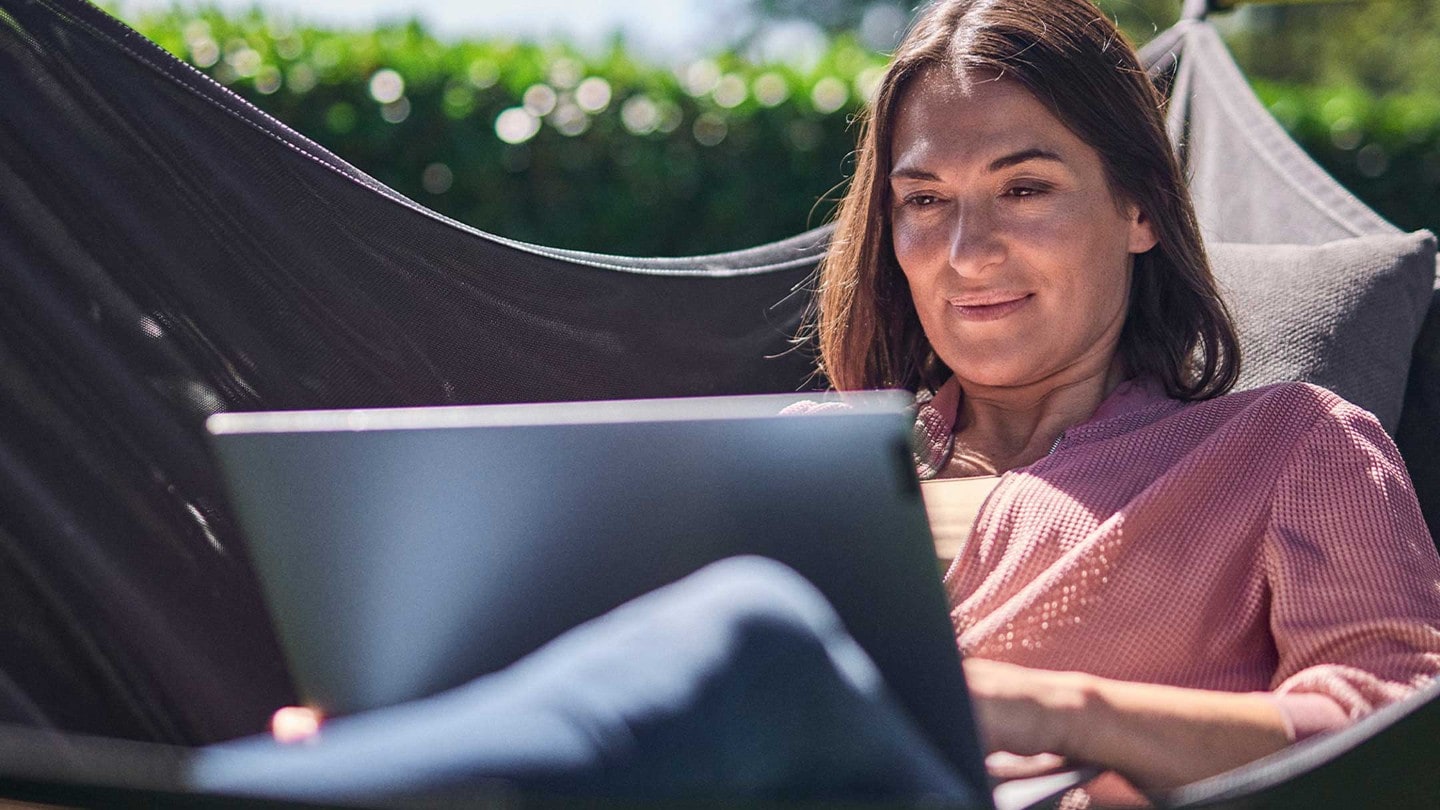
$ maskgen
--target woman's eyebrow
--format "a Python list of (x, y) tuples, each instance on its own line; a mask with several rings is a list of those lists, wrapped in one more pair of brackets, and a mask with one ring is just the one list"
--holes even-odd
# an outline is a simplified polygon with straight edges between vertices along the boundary
[(902, 166), (891, 171), (889, 176), (891, 180), (898, 179), (913, 179), (935, 181), (940, 180), (939, 176), (931, 172), (921, 169)]
[(1032, 147), (997, 158), (989, 164), (988, 171), (993, 172), (1031, 160), (1046, 160), (1061, 163), (1065, 162), (1059, 154), (1053, 151), (1038, 147)]
[[(991, 173), (1032, 160), (1044, 160), (1065, 164), (1064, 159), (1055, 151), (1039, 147), (1031, 147), (996, 158), (986, 168)], [(937, 181), (941, 178), (934, 173), (920, 168), (901, 165), (892, 170), (889, 175), (890, 180), (903, 179), (911, 179)]]

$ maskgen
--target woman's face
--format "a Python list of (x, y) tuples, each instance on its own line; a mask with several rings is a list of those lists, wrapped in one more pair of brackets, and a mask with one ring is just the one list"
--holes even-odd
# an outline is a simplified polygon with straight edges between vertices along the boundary
[(999, 388), (1063, 383), (1110, 371), (1126, 315), (1133, 254), (1147, 251), (1157, 243), (1148, 221), (1134, 206), (1112, 197), (1099, 156), (1019, 84), (1003, 79), (976, 78), (965, 89), (941, 70), (931, 70), (917, 77), (901, 99), (895, 122), (890, 183), (893, 250), (907, 280), (922, 327), (937, 354), (964, 384)]

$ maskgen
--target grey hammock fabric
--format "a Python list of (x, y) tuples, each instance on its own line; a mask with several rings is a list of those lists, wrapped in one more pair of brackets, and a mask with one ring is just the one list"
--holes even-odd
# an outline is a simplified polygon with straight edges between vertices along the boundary
[[(726, 255), (659, 260), (601, 256), (516, 244), (444, 219), (391, 191), (80, 0), (0, 0), (0, 616), (0, 723), (160, 743), (201, 744), (260, 731), (273, 709), (295, 698), (240, 537), (203, 440), (202, 420), (217, 411), (446, 404), (788, 391), (814, 386), (810, 358), (791, 346), (826, 230)], [(1145, 51), (1157, 77), (1173, 88), (1172, 129), (1184, 148), (1209, 243), (1306, 245), (1396, 232), (1305, 159), (1254, 99), (1208, 24), (1187, 21), (1163, 35)], [(108, 788), (190, 799), (172, 778), (185, 758), (176, 748), (119, 748), (67, 734), (34, 754), (35, 733), (0, 733), (0, 789), (94, 801)], [(1397, 434), (1433, 527), (1440, 513), (1440, 326), (1432, 306), (1409, 377)], [(1412, 334), (1401, 331), (1384, 344), (1386, 375), (1399, 374)], [(1388, 748), (1397, 763), (1430, 764), (1423, 754)], [(1434, 702), (1403, 716), (1436, 724)], [(1342, 774), (1325, 783), (1338, 789), (1353, 781)]]
[(1204, 235), (1209, 242), (1316, 244), (1356, 236), (1393, 234), (1399, 231), (1343, 188), (1314, 163), (1259, 103), (1212, 25), (1198, 21), (1182, 21), (1148, 46), (1146, 52), (1159, 60), (1162, 49), (1180, 53), (1168, 114), (1171, 139), (1179, 145)]
[[(1185, 165), (1202, 230), (1210, 249), (1224, 259), (1226, 243), (1312, 246), (1352, 238), (1398, 236), (1400, 231), (1363, 204), (1316, 165), (1265, 110), (1230, 57), (1214, 27), (1200, 19), (1184, 19), (1147, 45), (1143, 54), (1152, 73), (1171, 87), (1168, 127)], [(1412, 475), (1431, 534), (1440, 535), (1440, 350), (1440, 291), (1431, 292), (1428, 305), (1410, 302), (1418, 279), (1430, 278), (1433, 291), (1435, 275), (1422, 250), (1397, 246), (1393, 253), (1373, 255), (1365, 260), (1376, 268), (1403, 260), (1406, 267), (1390, 275), (1394, 287), (1372, 290), (1370, 301), (1387, 298), (1396, 306), (1390, 331), (1369, 334), (1376, 341), (1373, 350), (1348, 345), (1343, 351), (1355, 359), (1341, 367), (1335, 358), (1312, 356), (1290, 366), (1318, 370), (1309, 381), (1335, 388), (1376, 413), (1394, 434)], [(1277, 311), (1245, 311), (1238, 320), (1268, 323), (1276, 333), (1292, 326), (1294, 308)], [(1359, 267), (1331, 264), (1315, 269), (1328, 282), (1341, 274), (1356, 277)], [(1252, 344), (1243, 362), (1260, 368), (1279, 362)], [(1314, 334), (1324, 334), (1324, 313), (1305, 313)], [(1394, 346), (1415, 344), (1408, 360), (1393, 353)], [(1258, 286), (1274, 286), (1261, 271), (1251, 270)], [(1417, 336), (1411, 319), (1417, 311), (1425, 313)], [(1337, 320), (1354, 320), (1354, 311), (1331, 312)], [(1254, 371), (1247, 373), (1246, 383), (1257, 382)], [(1404, 390), (1403, 402), (1397, 402), (1394, 391)], [(1225, 276), (1227, 268), (1221, 261), (1216, 272)], [(1370, 313), (1383, 319), (1385, 313), (1370, 307)]]
[(1211, 25), (1192, 20), (1179, 23), (1147, 49), (1154, 59), (1166, 61), (1165, 53), (1183, 53), (1174, 72), (1168, 128), (1184, 159), (1197, 212), (1219, 276), (1242, 331), (1242, 388), (1290, 378), (1323, 385), (1373, 412), (1393, 435), (1398, 427), (1410, 363), (1409, 353), (1429, 306), (1435, 284), (1434, 236), (1421, 233), (1407, 239), (1322, 171), (1259, 104)]

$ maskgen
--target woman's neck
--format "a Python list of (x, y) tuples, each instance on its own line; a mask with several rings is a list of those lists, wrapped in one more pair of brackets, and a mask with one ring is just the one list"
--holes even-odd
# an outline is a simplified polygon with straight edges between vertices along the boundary
[(948, 476), (994, 474), (1030, 464), (1047, 455), (1065, 430), (1090, 418), (1104, 401), (1126, 377), (1122, 363), (1117, 359), (1094, 370), (1020, 387), (991, 387), (959, 381), (963, 392), (955, 425), (955, 448), (946, 471)]

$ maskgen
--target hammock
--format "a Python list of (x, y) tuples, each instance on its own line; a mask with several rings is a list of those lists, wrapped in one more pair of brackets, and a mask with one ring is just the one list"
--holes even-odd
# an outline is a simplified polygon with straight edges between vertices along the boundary
[[(774, 244), (732, 253), (676, 259), (623, 258), (525, 245), (473, 230), (406, 199), (261, 112), (82, 0), (0, 0), (0, 554), (0, 724), (0, 795), (89, 801), (108, 796), (187, 797), (178, 774), (184, 749), (123, 745), (82, 735), (189, 746), (256, 733), (275, 708), (296, 701), (240, 537), (203, 439), (202, 420), (219, 411), (406, 406), (796, 391), (824, 384), (811, 376), (813, 358), (790, 344), (808, 301), (807, 282), (829, 232), (823, 228)], [(1440, 512), (1440, 308), (1424, 322), (1434, 277), (1434, 239), (1401, 235), (1308, 161), (1253, 97), (1212, 28), (1196, 15), (1158, 38), (1145, 52), (1155, 74), (1172, 92), (1171, 125), (1193, 175), (1199, 213), (1220, 265), (1251, 268), (1271, 255), (1221, 247), (1228, 242), (1271, 243), (1292, 260), (1296, 245), (1322, 245), (1327, 263), (1363, 254), (1374, 268), (1344, 301), (1389, 311), (1389, 343), (1366, 343), (1362, 374), (1338, 373), (1308, 340), (1277, 374), (1320, 382), (1373, 409), (1397, 432), (1433, 527)], [(1312, 754), (1313, 765), (1362, 752), (1408, 721), (1440, 725), (1435, 702), (1419, 699), (1347, 733), (1361, 739), (1338, 752)], [(1244, 779), (1191, 794), (1194, 801), (1247, 790)], [(1415, 761), (1383, 749), (1413, 783)], [(37, 750), (33, 728), (65, 731)], [(1440, 797), (1434, 775), (1418, 795)]]

